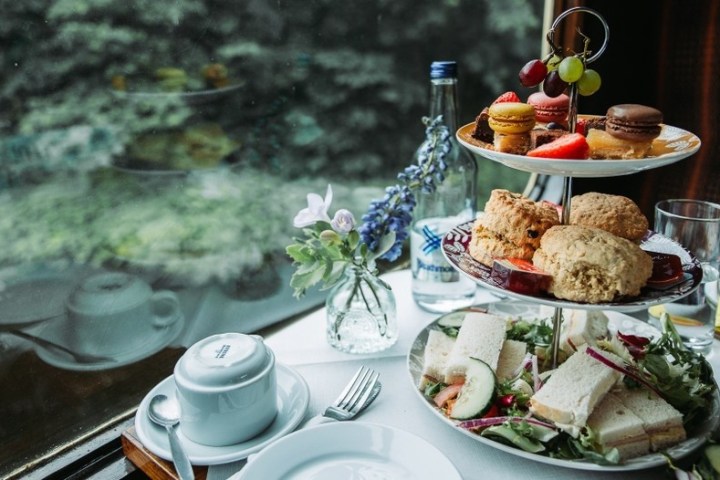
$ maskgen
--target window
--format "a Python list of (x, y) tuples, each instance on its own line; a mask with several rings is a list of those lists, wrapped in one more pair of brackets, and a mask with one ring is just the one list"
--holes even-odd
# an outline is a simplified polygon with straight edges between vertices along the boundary
[[(50, 0), (3, 3), (2, 56), (5, 66), (0, 84), (0, 382), (4, 397), (0, 409), (0, 476), (16, 474), (25, 465), (33, 466), (129, 417), (145, 392), (168, 374), (185, 347), (208, 335), (229, 330), (252, 331), (311, 307), (323, 299), (317, 291), (298, 302), (287, 285), (290, 269), (284, 249), (293, 235), (292, 217), (304, 205), (307, 192), (323, 193), (329, 182), (335, 187), (335, 205), (343, 205), (359, 216), (408, 163), (423, 134), (420, 118), (427, 113), (430, 61), (455, 58), (460, 65), (461, 123), (470, 123), (481, 109), (513, 83), (518, 67), (541, 50), (542, 2), (530, 1), (324, 1), (129, 0), (124, 2)], [(479, 161), (480, 206), (496, 186), (522, 192), (530, 176), (486, 161)], [(147, 290), (169, 292), (163, 303), (154, 303)], [(92, 357), (80, 359), (63, 348)], [(134, 304), (146, 305), (142, 314)], [(146, 321), (130, 323), (138, 315)]]

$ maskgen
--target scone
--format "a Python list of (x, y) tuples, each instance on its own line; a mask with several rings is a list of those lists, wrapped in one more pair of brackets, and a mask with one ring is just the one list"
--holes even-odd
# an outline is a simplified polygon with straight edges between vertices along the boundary
[(558, 213), (555, 207), (547, 203), (534, 201), (520, 194), (501, 189), (492, 190), (490, 197), (485, 206), (485, 215), (481, 218), (483, 226), (495, 233), (508, 242), (523, 247), (528, 246), (534, 249), (538, 248), (540, 244), (540, 239), (545, 231), (551, 227), (560, 223)]
[(483, 218), (482, 216), (475, 221), (473, 226), (472, 237), (468, 249), (470, 255), (481, 263), (489, 267), (493, 267), (494, 258), (501, 258), (510, 257), (531, 260), (533, 256), (535, 249), (528, 246), (518, 246), (504, 239), (500, 236), (488, 229), (483, 224)]
[(638, 243), (647, 232), (649, 225), (648, 220), (637, 205), (630, 199), (623, 196), (606, 194), (595, 192), (591, 192), (576, 196), (571, 199), (570, 220), (571, 225), (600, 228), (621, 237)]
[(636, 244), (601, 229), (570, 225), (559, 225), (551, 228), (542, 236), (540, 248), (533, 254), (533, 264), (553, 276), (548, 291), (558, 298), (578, 302), (596, 303), (609, 302), (619, 298), (637, 296), (652, 274), (652, 258)]

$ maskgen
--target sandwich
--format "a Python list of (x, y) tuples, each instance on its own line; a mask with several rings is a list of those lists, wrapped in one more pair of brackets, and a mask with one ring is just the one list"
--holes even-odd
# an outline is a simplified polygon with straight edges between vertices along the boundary
[(444, 372), (445, 383), (451, 384), (463, 381), (467, 367), (472, 358), (478, 359), (487, 364), (493, 371), (497, 371), (499, 357), (505, 341), (507, 326), (507, 320), (495, 315), (478, 312), (467, 312), (454, 344), (448, 356)]
[(496, 371), (496, 376), (498, 380), (505, 380), (514, 376), (521, 367), (527, 353), (527, 345), (525, 342), (514, 340), (505, 340), (499, 355)]
[(650, 449), (650, 441), (641, 418), (636, 415), (612, 393), (607, 393), (592, 412), (587, 421), (587, 425), (593, 432), (599, 448), (604, 454), (615, 448), (617, 449), (621, 460), (648, 454)]
[(687, 435), (684, 427), (682, 414), (666, 401), (654, 393), (644, 388), (620, 388), (612, 392), (625, 407), (642, 420), (643, 427), (649, 438), (651, 450), (658, 451), (681, 442), (686, 439)]
[[(586, 353), (586, 347), (582, 346), (555, 370), (541, 388), (537, 390), (530, 400), (530, 411), (537, 416), (552, 422), (558, 427), (575, 437), (580, 433), (580, 429), (585, 426), (590, 415), (595, 407), (612, 387), (621, 379), (622, 374), (599, 361)], [(606, 357), (611, 361), (621, 363), (620, 358), (609, 352), (597, 352)]]
[(455, 343), (455, 338), (449, 336), (440, 330), (429, 330), (428, 337), (424, 352), (422, 376), (420, 380), (419, 389), (424, 388), (428, 377), (436, 381), (444, 379), (444, 372), (447, 358)]
[(585, 345), (595, 346), (598, 339), (606, 338), (608, 335), (608, 317), (601, 311), (593, 311), (569, 309), (563, 309), (563, 321), (560, 342), (560, 349), (567, 353), (572, 355), (580, 346)]

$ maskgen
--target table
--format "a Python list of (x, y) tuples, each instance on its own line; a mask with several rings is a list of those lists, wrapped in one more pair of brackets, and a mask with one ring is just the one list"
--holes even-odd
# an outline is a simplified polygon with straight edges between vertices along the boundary
[[(482, 444), (450, 428), (438, 417), (430, 413), (420, 397), (416, 394), (407, 369), (407, 354), (416, 335), (438, 315), (422, 311), (412, 300), (410, 284), (411, 278), (408, 269), (390, 273), (382, 277), (392, 286), (397, 302), (400, 333), (398, 342), (388, 350), (376, 354), (354, 355), (338, 352), (325, 342), (325, 311), (321, 309), (303, 317), (266, 336), (266, 342), (274, 351), (278, 361), (295, 368), (306, 380), (310, 388), (311, 398), (306, 418), (316, 415), (332, 402), (358, 367), (364, 364), (378, 371), (383, 385), (382, 392), (373, 405), (356, 420), (393, 426), (415, 434), (430, 441), (452, 461), (466, 479), (486, 478), (501, 479), (531, 478), (535, 480), (549, 479), (574, 479), (581, 475), (585, 479), (614, 479), (631, 477), (635, 479), (656, 479), (665, 475), (664, 468), (622, 473), (589, 472), (548, 465), (524, 459)], [(208, 467), (207, 480), (225, 479), (244, 465), (243, 461), (232, 464)], [(720, 373), (720, 342), (716, 341), (709, 359), (715, 371)], [(479, 289), (476, 297), (477, 303), (487, 303), (500, 300), (484, 289)]]

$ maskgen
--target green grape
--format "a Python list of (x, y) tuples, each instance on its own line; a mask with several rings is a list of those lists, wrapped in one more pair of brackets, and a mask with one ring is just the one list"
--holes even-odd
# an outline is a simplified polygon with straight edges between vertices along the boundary
[(592, 69), (588, 69), (583, 72), (582, 76), (578, 79), (577, 84), (578, 92), (580, 95), (587, 96), (591, 95), (598, 91), (601, 85), (601, 78), (598, 72)]
[(563, 59), (558, 66), (558, 72), (562, 80), (568, 83), (576, 82), (582, 75), (584, 68), (582, 61), (577, 57), (571, 56)]
[(548, 72), (552, 71), (557, 69), (559, 64), (562, 60), (562, 59), (559, 55), (553, 54), (547, 62), (547, 68)]

